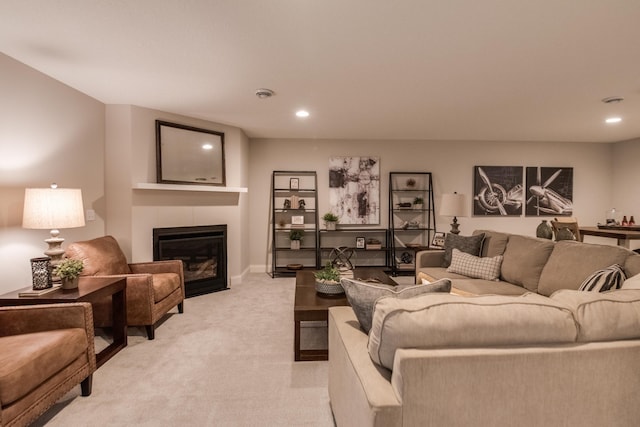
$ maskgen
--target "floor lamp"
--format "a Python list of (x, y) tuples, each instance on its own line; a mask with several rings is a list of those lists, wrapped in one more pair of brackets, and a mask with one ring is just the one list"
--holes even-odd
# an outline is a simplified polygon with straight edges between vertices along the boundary
[(451, 229), (450, 233), (455, 234), (459, 234), (460, 232), (457, 217), (462, 217), (466, 216), (466, 211), (465, 196), (462, 194), (458, 194), (455, 192), (452, 194), (443, 194), (441, 201), (439, 212), (441, 216), (446, 216), (453, 217), (453, 220), (451, 224)]
[(30, 229), (49, 229), (51, 237), (45, 240), (49, 248), (43, 253), (51, 258), (51, 266), (54, 267), (61, 262), (65, 251), (61, 246), (65, 239), (59, 236), (59, 229), (81, 227), (85, 225), (84, 212), (81, 189), (59, 189), (56, 184), (52, 184), (51, 188), (25, 188), (25, 195), (22, 227)]

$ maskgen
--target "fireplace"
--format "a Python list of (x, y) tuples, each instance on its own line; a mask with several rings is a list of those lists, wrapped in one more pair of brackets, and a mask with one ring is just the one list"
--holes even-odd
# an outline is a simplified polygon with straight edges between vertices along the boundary
[(183, 261), (183, 265), (185, 285), (185, 296), (190, 297), (228, 289), (227, 284), (227, 248), (226, 225), (210, 225), (203, 226), (160, 228), (153, 228), (153, 253), (154, 261), (178, 259)]

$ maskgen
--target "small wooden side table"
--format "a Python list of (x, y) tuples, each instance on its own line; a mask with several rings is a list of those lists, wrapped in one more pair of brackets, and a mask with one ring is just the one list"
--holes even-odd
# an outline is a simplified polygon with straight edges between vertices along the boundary
[(0, 306), (8, 306), (76, 302), (87, 302), (94, 303), (108, 296), (112, 296), (113, 332), (113, 342), (96, 355), (96, 364), (98, 368), (127, 345), (126, 300), (126, 278), (81, 277), (78, 288), (70, 290), (58, 289), (52, 292), (38, 296), (22, 297), (18, 294), (31, 288), (24, 288), (0, 295)]

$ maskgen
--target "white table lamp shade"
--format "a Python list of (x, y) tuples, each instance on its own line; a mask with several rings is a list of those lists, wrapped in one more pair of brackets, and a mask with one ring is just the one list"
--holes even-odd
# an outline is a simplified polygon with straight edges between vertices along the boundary
[(441, 216), (460, 217), (466, 216), (466, 209), (465, 194), (460, 194), (455, 193), (451, 194), (443, 194), (442, 197), (439, 212)]
[(85, 225), (84, 212), (81, 189), (51, 188), (27, 188), (25, 191), (25, 197), (22, 224), (24, 228), (35, 229), (57, 229), (81, 227)]

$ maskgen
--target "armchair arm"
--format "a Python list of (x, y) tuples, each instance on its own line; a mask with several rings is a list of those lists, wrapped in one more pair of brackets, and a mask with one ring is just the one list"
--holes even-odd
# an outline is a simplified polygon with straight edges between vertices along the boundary
[(93, 341), (94, 331), (93, 316), (91, 303), (76, 303), (47, 304), (39, 305), (13, 306), (0, 307), (0, 336), (5, 336), (47, 331), (59, 329), (78, 328), (86, 329), (88, 337)]
[(163, 260), (165, 261), (142, 262), (128, 264), (133, 274), (147, 273), (149, 274), (166, 273), (177, 273), (183, 282), (183, 264), (181, 260)]

